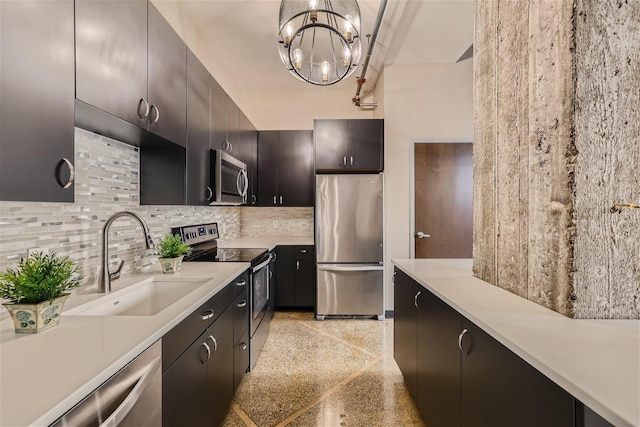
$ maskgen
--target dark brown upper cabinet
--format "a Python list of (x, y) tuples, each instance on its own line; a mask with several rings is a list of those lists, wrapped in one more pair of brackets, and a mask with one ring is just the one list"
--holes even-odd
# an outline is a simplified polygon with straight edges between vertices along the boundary
[(147, 77), (147, 2), (136, 0), (111, 1), (83, 0), (75, 0), (76, 48), (76, 98), (86, 103), (125, 121), (146, 129), (148, 112)]
[(148, 79), (149, 113), (148, 130), (153, 133), (182, 146), (186, 146), (186, 113), (187, 93), (186, 82), (187, 68), (186, 60), (187, 50), (186, 45), (160, 13), (150, 2), (148, 8)]
[(301, 130), (288, 130), (284, 131), (262, 131), (258, 133), (258, 206), (313, 206), (313, 185), (314, 181), (313, 160), (313, 131)]
[(255, 127), (244, 113), (240, 110), (239, 131), (239, 149), (237, 155), (239, 159), (247, 165), (247, 172), (249, 180), (249, 186), (247, 198), (247, 206), (257, 206), (257, 161), (258, 133)]
[(212, 76), (211, 87), (211, 148), (225, 151), (235, 157), (239, 157), (240, 125), (240, 109), (224, 90), (216, 80)]
[(187, 55), (187, 169), (187, 188), (186, 192), (188, 205), (208, 205), (213, 196), (210, 184), (210, 110), (211, 106), (210, 91), (210, 84), (211, 78), (209, 72), (189, 49)]
[(70, 0), (54, 1), (0, 1), (0, 26), (2, 33), (0, 40), (0, 60), (2, 64), (0, 84), (0, 201), (74, 202), (73, 170), (74, 152), (74, 2)]
[(180, 145), (186, 145), (186, 45), (153, 5), (144, 1), (134, 0), (128, 1), (76, 0), (76, 98), (98, 109)]
[(315, 172), (324, 173), (372, 173), (384, 171), (384, 122), (380, 119), (323, 119), (314, 121), (315, 151), (316, 159)]

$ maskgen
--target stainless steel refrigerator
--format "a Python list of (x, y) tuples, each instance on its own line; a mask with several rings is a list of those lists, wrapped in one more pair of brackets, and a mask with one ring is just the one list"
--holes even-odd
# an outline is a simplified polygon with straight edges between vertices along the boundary
[(383, 284), (383, 174), (337, 174), (335, 175), (316, 175), (315, 233), (317, 268), (317, 319), (321, 320), (328, 316), (369, 316), (384, 320)]

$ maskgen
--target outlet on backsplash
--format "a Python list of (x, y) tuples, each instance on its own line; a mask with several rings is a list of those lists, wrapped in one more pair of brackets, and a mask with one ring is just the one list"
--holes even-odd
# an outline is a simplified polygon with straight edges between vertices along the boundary
[(273, 220), (273, 227), (274, 229), (278, 229), (279, 227), (279, 221), (277, 220)]

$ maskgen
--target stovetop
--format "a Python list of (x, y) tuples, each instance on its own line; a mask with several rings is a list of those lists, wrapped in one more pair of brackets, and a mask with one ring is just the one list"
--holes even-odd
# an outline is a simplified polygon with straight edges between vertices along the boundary
[(196, 249), (193, 250), (192, 254), (184, 258), (184, 261), (201, 262), (251, 262), (255, 260), (258, 260), (268, 253), (268, 250), (264, 248), (215, 248), (217, 249), (207, 251), (203, 250), (199, 251)]
[(199, 262), (244, 262), (257, 263), (263, 259), (269, 251), (265, 248), (218, 248), (217, 243), (219, 236), (217, 223), (202, 224), (172, 228), (172, 234), (179, 234), (184, 242), (192, 247), (192, 254), (185, 256), (184, 261)]

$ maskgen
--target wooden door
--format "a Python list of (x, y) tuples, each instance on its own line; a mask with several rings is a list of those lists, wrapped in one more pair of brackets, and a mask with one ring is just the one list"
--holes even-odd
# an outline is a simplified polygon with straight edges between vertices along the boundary
[[(415, 143), (414, 148), (415, 188), (414, 229), (415, 258), (472, 258), (472, 231), (473, 167), (471, 143)], [(419, 233), (425, 236), (421, 238)]]

